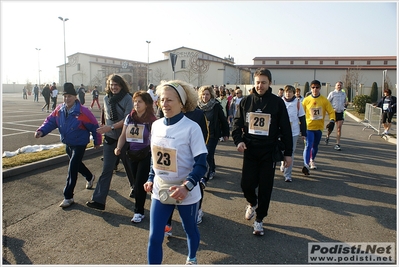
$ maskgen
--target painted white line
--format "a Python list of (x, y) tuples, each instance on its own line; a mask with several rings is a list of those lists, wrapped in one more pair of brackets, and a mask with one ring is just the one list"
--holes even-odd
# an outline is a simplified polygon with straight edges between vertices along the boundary
[[(13, 136), (26, 133), (35, 133), (35, 131), (31, 131), (18, 129), (12, 128), (3, 128), (3, 130), (6, 129), (6, 130), (19, 131), (18, 133), (6, 134), (1, 135), (4, 137), (10, 136)], [(55, 133), (50, 133), (47, 135), (58, 136), (60, 135)]]

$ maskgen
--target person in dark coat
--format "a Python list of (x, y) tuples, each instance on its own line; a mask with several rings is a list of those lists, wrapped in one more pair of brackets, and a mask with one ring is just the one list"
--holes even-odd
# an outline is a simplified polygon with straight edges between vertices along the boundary
[(42, 93), (43, 96), (45, 100), (45, 103), (43, 107), (42, 106), (42, 110), (43, 112), (46, 107), (47, 107), (47, 113), (49, 113), (50, 99), (51, 93), (49, 84), (45, 84), (47, 85), (43, 88)]
[(382, 110), (382, 122), (384, 127), (384, 131), (383, 133), (384, 135), (388, 135), (391, 127), (391, 124), (393, 116), (396, 112), (396, 106), (397, 100), (395, 96), (392, 96), (392, 91), (389, 89), (384, 89), (384, 95), (377, 104), (376, 106), (381, 108)]

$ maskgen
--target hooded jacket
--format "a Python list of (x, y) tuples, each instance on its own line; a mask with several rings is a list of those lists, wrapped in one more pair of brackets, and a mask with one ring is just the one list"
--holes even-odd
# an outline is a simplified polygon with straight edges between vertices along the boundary
[[(278, 139), (281, 138), (285, 148), (284, 153), (285, 156), (292, 156), (292, 149), (293, 147), (291, 127), (287, 110), (284, 101), (279, 97), (273, 94), (272, 93), (272, 89), (270, 87), (262, 97), (255, 91), (251, 94), (243, 98), (240, 103), (235, 117), (233, 123), (232, 135), (235, 145), (237, 145), (241, 142), (250, 142), (257, 146), (274, 147)], [(257, 111), (258, 109), (263, 113), (270, 114), (271, 116), (269, 130), (268, 136), (251, 134), (248, 131), (248, 124), (247, 117), (248, 113)]]

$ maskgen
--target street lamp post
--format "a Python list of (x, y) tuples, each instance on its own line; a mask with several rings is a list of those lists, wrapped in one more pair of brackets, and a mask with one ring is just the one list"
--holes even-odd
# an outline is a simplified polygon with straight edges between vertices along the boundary
[(61, 17), (57, 17), (62, 21), (63, 21), (63, 27), (64, 43), (64, 65), (65, 69), (64, 67), (65, 73), (65, 84), (67, 81), (67, 72), (66, 67), (67, 69), (66, 64), (66, 49), (65, 32), (65, 22), (69, 20), (70, 19), (66, 18), (65, 19)]
[(149, 84), (149, 46), (151, 42), (152, 41), (146, 41), (148, 45), (148, 59), (147, 64), (148, 62), (147, 67), (147, 87)]
[(38, 52), (38, 71), (39, 77), (38, 82), (39, 88), (41, 88), (40, 85), (40, 70), (41, 72), (40, 67), (40, 52), (41, 48), (35, 48)]

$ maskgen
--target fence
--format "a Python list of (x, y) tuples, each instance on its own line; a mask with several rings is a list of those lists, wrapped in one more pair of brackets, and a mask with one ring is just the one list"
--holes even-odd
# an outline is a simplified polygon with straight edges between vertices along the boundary
[(371, 128), (378, 133), (374, 133), (370, 134), (368, 139), (370, 139), (372, 135), (376, 135), (380, 136), (381, 127), (381, 123), (382, 109), (378, 107), (374, 107), (371, 103), (366, 103), (365, 114), (364, 120), (361, 122), (366, 126), (363, 128), (363, 132), (366, 129)]

